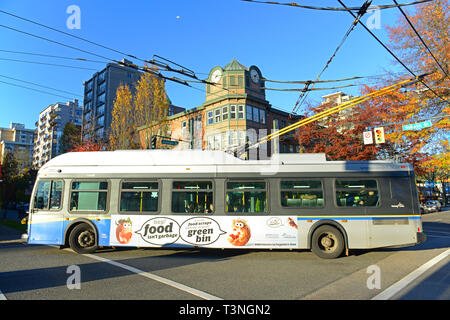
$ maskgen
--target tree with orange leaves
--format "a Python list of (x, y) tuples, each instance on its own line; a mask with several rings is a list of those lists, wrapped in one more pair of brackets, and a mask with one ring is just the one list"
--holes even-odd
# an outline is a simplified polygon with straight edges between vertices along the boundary
[[(449, 34), (449, 6), (446, 0), (437, 0), (417, 6), (414, 12), (405, 12), (407, 17), (423, 40), (426, 46), (422, 42), (404, 16), (400, 16), (397, 26), (387, 28), (390, 40), (390, 48), (408, 68), (414, 71), (416, 75), (428, 74), (423, 80), (408, 88), (369, 100), (365, 103), (368, 108), (375, 110), (379, 116), (377, 125), (385, 126), (386, 142), (378, 152), (378, 158), (392, 158), (398, 156), (404, 160), (413, 163), (418, 173), (423, 169), (420, 163), (428, 161), (430, 157), (438, 152), (449, 152), (436, 147), (443, 141), (448, 139), (447, 135), (450, 125), (449, 117), (450, 110), (449, 105), (450, 85), (448, 76), (449, 70), (450, 43)], [(392, 74), (373, 86), (364, 86), (361, 94), (367, 94), (388, 85), (411, 77), (410, 73), (403, 76)], [(401, 127), (405, 124), (425, 121), (432, 120), (432, 126), (421, 130), (412, 130), (404, 131)]]
[(106, 147), (89, 140), (84, 140), (82, 143), (78, 144), (75, 145), (73, 149), (68, 152), (82, 152), (99, 151), (103, 151), (107, 148)]
[[(362, 133), (370, 119), (376, 117), (372, 110), (368, 109), (363, 105), (358, 105), (349, 109), (335, 113), (325, 118), (303, 126), (298, 130), (295, 135), (301, 147), (301, 152), (308, 153), (325, 153), (329, 160), (373, 160), (376, 156), (377, 147), (374, 145), (363, 145)], [(307, 115), (308, 117), (336, 106), (334, 102), (326, 102), (319, 106), (311, 108)]]

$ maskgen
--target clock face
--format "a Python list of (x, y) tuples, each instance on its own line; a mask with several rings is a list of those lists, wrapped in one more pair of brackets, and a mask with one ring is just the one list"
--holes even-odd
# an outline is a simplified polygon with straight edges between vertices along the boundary
[(260, 79), (259, 77), (259, 73), (255, 69), (251, 69), (250, 74), (250, 76), (252, 80), (254, 83), (258, 83)]
[(211, 77), (212, 82), (216, 83), (220, 81), (222, 74), (221, 70), (218, 70), (214, 71)]

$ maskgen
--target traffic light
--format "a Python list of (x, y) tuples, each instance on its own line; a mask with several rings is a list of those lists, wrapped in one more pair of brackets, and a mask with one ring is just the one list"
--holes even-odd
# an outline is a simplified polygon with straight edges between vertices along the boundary
[(156, 149), (157, 139), (157, 137), (153, 135), (152, 137), (151, 135), (151, 149)]
[(385, 143), (384, 131), (384, 127), (374, 128), (375, 138), (375, 142), (378, 143), (376, 144)]

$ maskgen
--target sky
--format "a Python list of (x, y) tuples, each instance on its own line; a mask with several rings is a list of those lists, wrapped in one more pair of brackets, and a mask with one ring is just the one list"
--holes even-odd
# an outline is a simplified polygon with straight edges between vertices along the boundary
[[(265, 78), (275, 80), (315, 80), (324, 67), (353, 21), (353, 17), (348, 12), (320, 11), (277, 5), (245, 2), (238, 0), (141, 0), (116, 1), (96, 0), (42, 0), (38, 1), (12, 0), (0, 0), (0, 10), (14, 14), (143, 59), (151, 59), (155, 54), (166, 58), (194, 71), (199, 78), (206, 79), (211, 69), (217, 66), (223, 67), (234, 59), (247, 67), (257, 65)], [(77, 99), (82, 106), (83, 83), (106, 66), (107, 60), (5, 28), (0, 26), (0, 127), (8, 127), (10, 122), (23, 123), (27, 128), (34, 129), (40, 112), (51, 104)], [(371, 76), (401, 69), (393, 63), (393, 58), (359, 24), (351, 33), (321, 77), (321, 80), (339, 79), (357, 76)], [(37, 35), (111, 59), (122, 60), (123, 55), (44, 28), (0, 12), (0, 25)], [(166, 91), (173, 104), (188, 109), (201, 105), (205, 99), (205, 88), (203, 84), (193, 84), (194, 89), (176, 83), (166, 82)], [(299, 92), (282, 92), (266, 90), (266, 99), (276, 108), (291, 112), (299, 96)], [(383, 42), (388, 43), (386, 25), (394, 26), (400, 17), (399, 9), (395, 8), (379, 11), (379, 25), (375, 24), (372, 30)], [(336, 0), (297, 0), (298, 4), (340, 7)], [(102, 62), (89, 62), (5, 52), (13, 51), (89, 59)], [(79, 29), (69, 29), (66, 21), (73, 22), (73, 11), (67, 9), (73, 4), (80, 9)], [(322, 96), (338, 90), (325, 90), (308, 94), (308, 102), (319, 104)], [(365, 23), (376, 23), (375, 11), (367, 14), (361, 19)], [(338, 89), (350, 95), (358, 95), (360, 86)], [(266, 82), (266, 87), (279, 88), (302, 88), (297, 85), (283, 85)], [(343, 0), (347, 6), (360, 6), (364, 0)], [(11, 61), (16, 60), (71, 66), (75, 68)], [(387, 0), (374, 0), (372, 4), (393, 4)], [(172, 73), (164, 73), (168, 77), (180, 75)], [(142, 61), (126, 58), (140, 65)], [(45, 92), (34, 91), (22, 87), (31, 88)], [(35, 83), (49, 88), (37, 87)]]

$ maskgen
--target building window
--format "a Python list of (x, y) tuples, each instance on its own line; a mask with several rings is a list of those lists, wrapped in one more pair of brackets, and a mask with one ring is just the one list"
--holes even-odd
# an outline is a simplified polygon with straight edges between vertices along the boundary
[(186, 135), (186, 125), (187, 125), (186, 121), (183, 121), (182, 124), (181, 129), (181, 133), (182, 137), (185, 137)]
[(213, 150), (214, 140), (214, 136), (208, 136), (207, 139), (207, 149), (209, 150)]
[(228, 120), (228, 106), (224, 106), (222, 109), (222, 119), (223, 121)]
[(102, 116), (98, 118), (96, 122), (97, 126), (104, 126), (104, 117), (102, 114)]
[(97, 110), (96, 115), (98, 116), (104, 114), (105, 105), (104, 104), (100, 106), (97, 108)]
[(322, 182), (318, 180), (299, 180), (297, 181), (281, 181), (280, 187), (281, 191), (281, 203), (283, 207), (323, 207), (324, 201), (322, 186)]
[(70, 205), (70, 211), (106, 211), (107, 205), (108, 183), (107, 181), (80, 181), (76, 182), (72, 182)]
[(203, 125), (202, 120), (202, 116), (200, 115), (195, 117), (195, 132), (199, 134), (201, 134), (202, 126)]
[(226, 212), (239, 212), (254, 213), (267, 212), (267, 203), (266, 182), (227, 182), (226, 203)]
[(213, 123), (213, 111), (209, 111), (207, 114), (207, 119), (208, 125), (214, 124)]
[(266, 124), (266, 117), (265, 110), (261, 109), (259, 111), (259, 122), (262, 124)]
[(238, 108), (238, 119), (244, 119), (244, 107), (243, 105), (239, 105)]
[(106, 76), (106, 72), (105, 71), (101, 73), (100, 73), (98, 77), (98, 83), (105, 81)]
[(90, 101), (91, 102), (87, 102), (85, 105), (85, 112), (87, 112), (91, 110), (92, 108), (92, 102)]
[(104, 130), (105, 129), (102, 128), (98, 129), (95, 131), (96, 137), (100, 139), (103, 138)]
[(259, 109), (255, 107), (253, 107), (253, 121), (255, 122), (259, 122)]
[(376, 180), (336, 180), (335, 184), (336, 192), (336, 196), (337, 206), (347, 207), (368, 206), (377, 206), (379, 197)]
[(101, 93), (105, 92), (106, 87), (106, 83), (101, 83), (103, 84), (99, 85), (99, 89), (98, 92)]
[(235, 118), (236, 120), (236, 105), (231, 105), (230, 108), (230, 119), (234, 120)]
[(247, 120), (251, 120), (252, 122), (253, 118), (253, 107), (248, 105), (246, 107)]
[(231, 75), (230, 78), (230, 86), (237, 86), (236, 76), (235, 75)]
[(86, 85), (86, 90), (85, 88), (86, 92), (92, 90), (93, 86), (93, 81), (89, 81)]
[(220, 109), (216, 109), (215, 112), (215, 123), (216, 123), (220, 122), (221, 116), (221, 109), (219, 108)]
[(97, 97), (97, 105), (102, 104), (100, 103), (105, 103), (105, 93), (103, 93)]
[(154, 212), (158, 211), (159, 193), (158, 186), (158, 182), (132, 182), (126, 181), (121, 183), (121, 188), (120, 211), (123, 212)]
[(172, 212), (179, 213), (210, 213), (214, 211), (213, 202), (213, 185), (211, 181), (174, 181), (172, 189)]

